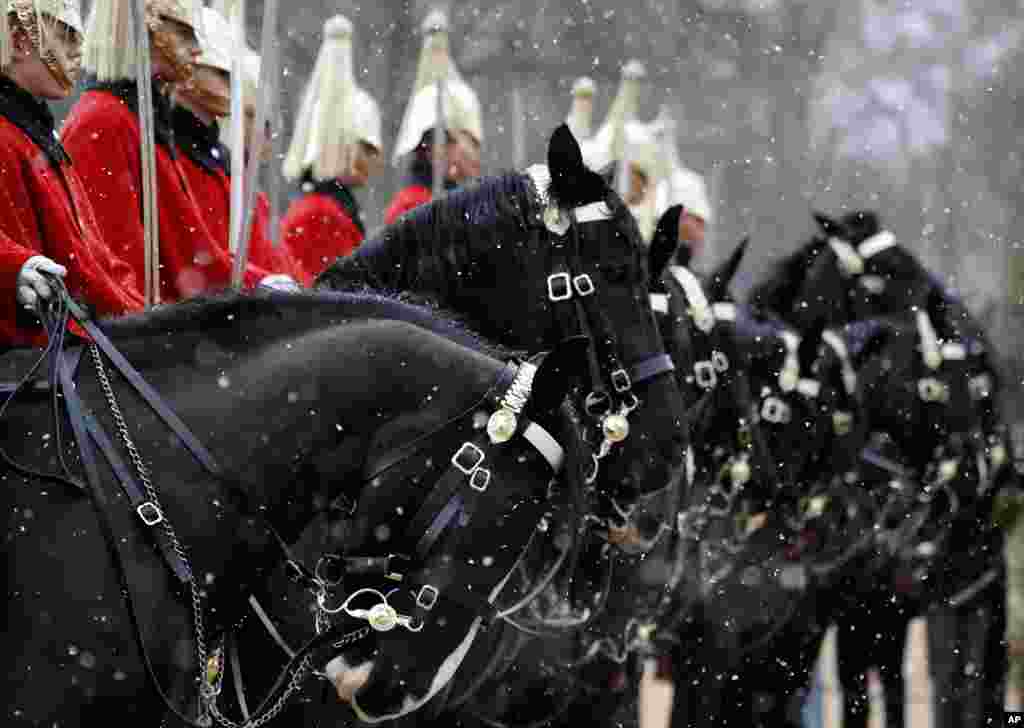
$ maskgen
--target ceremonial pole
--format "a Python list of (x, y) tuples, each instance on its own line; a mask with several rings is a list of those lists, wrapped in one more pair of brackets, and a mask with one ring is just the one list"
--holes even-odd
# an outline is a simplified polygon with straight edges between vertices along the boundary
[[(257, 186), (257, 177), (260, 160), (258, 152), (266, 141), (265, 132), (270, 97), (268, 93), (274, 59), (269, 57), (276, 52), (276, 32), (279, 4), (278, 0), (265, 0), (262, 25), (261, 46), (262, 57), (256, 103), (255, 127), (244, 181), (244, 204), (242, 214), (242, 234), (234, 262), (235, 266), (234, 275), (236, 287), (240, 287), (248, 256)], [(241, 145), (235, 149), (242, 149)]]
[(448, 162), (446, 152), (447, 130), (444, 105), (445, 79), (442, 77), (437, 80), (437, 111), (433, 145), (433, 160), (432, 193), (433, 199), (439, 199), (443, 193), (443, 184)]
[(519, 77), (512, 90), (511, 100), (514, 130), (514, 168), (518, 170), (526, 169), (526, 108), (523, 91), (520, 82), (526, 79), (526, 74), (517, 74)]
[(286, 136), (279, 126), (284, 124), (280, 101), (282, 97), (281, 82), (280, 49), (276, 42), (268, 58), (264, 50), (263, 63), (269, 65), (268, 78), (271, 85), (267, 88), (267, 92), (276, 105), (267, 104), (274, 111), (268, 115), (271, 120), (271, 173), (267, 182), (270, 210), (270, 228), (267, 232), (271, 239), (272, 247), (278, 248), (281, 240), (280, 229), (283, 207), (282, 194), (283, 190), (280, 163), (285, 154), (284, 144)]
[(137, 78), (138, 110), (140, 122), (140, 149), (144, 236), (145, 304), (147, 308), (160, 303), (159, 238), (155, 150), (155, 133), (152, 88), (152, 73), (148, 25), (146, 21), (146, 0), (133, 0), (130, 4), (135, 38)]
[(232, 287), (241, 289), (243, 268), (239, 269), (240, 248), (242, 237), (244, 206), (244, 133), (243, 62), (245, 50), (245, 12), (246, 0), (236, 0), (231, 4), (229, 18), (234, 40), (231, 79), (231, 134), (233, 154), (231, 155), (230, 224), (229, 251), (234, 255), (234, 265), (232, 273)]
[[(436, 119), (433, 143), (432, 199), (439, 199), (442, 195), (444, 189), (443, 185), (448, 163), (446, 151), (447, 134), (448, 128), (446, 121), (444, 99), (445, 101), (446, 83), (450, 70), (447, 61), (447, 46), (444, 50), (445, 62), (438, 71), (436, 109)], [(427, 35), (444, 32), (446, 28), (438, 24), (426, 26), (425, 31)], [(439, 49), (433, 51), (438, 54)]]

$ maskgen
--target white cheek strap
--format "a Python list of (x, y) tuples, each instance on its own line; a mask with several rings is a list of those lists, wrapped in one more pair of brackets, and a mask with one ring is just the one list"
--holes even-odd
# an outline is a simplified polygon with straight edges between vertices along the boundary
[(861, 242), (861, 244), (855, 248), (847, 241), (834, 236), (829, 238), (828, 243), (837, 256), (844, 271), (850, 276), (859, 276), (864, 272), (865, 262), (881, 252), (895, 245), (895, 236), (889, 230), (883, 230)]
[(713, 329), (716, 319), (716, 312), (709, 303), (700, 282), (689, 269), (681, 266), (670, 266), (668, 270), (678, 284), (683, 288), (690, 306), (690, 314), (696, 326), (705, 333), (709, 333)]
[(835, 353), (840, 360), (842, 369), (842, 374), (845, 390), (848, 395), (854, 394), (857, 384), (857, 379), (855, 371), (850, 360), (848, 349), (845, 343), (839, 335), (834, 330), (825, 330), (822, 335), (822, 339)]

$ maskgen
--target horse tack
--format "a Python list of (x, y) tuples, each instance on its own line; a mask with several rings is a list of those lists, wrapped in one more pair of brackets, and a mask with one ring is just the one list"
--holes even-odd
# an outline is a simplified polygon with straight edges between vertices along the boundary
[[(584, 411), (600, 422), (601, 441), (592, 457), (594, 468), (587, 481), (591, 484), (597, 480), (601, 460), (610, 453), (612, 446), (626, 440), (630, 430), (628, 416), (641, 404), (632, 389), (634, 385), (674, 371), (675, 366), (668, 354), (662, 353), (646, 357), (626, 368), (618, 357), (619, 341), (593, 297), (601, 280), (598, 273), (581, 273), (579, 225), (611, 219), (612, 214), (606, 203), (597, 202), (567, 211), (559, 211), (559, 225), (552, 227), (546, 213), (542, 216), (549, 231), (559, 237), (551, 247), (552, 271), (546, 280), (547, 298), (566, 337), (581, 334), (591, 342), (587, 352), (592, 390), (585, 399)], [(555, 209), (542, 191), (547, 188), (535, 167), (526, 171), (547, 210)], [(605, 376), (611, 386), (611, 393), (605, 389)], [(567, 243), (571, 244), (571, 252), (567, 252)]]
[[(462, 443), (450, 459), (448, 468), (433, 486), (405, 529), (405, 542), (413, 545), (411, 556), (393, 555), (385, 558), (345, 555), (344, 564), (362, 564), (361, 575), (376, 573), (393, 582), (419, 585), (414, 601), (414, 613), (404, 627), (417, 632), (417, 622), (421, 627), (425, 613), (431, 611), (439, 598), (450, 599), (470, 609), (486, 622), (495, 614), (496, 608), (481, 596), (459, 585), (442, 589), (426, 582), (419, 583), (415, 576), (425, 563), (441, 536), (472, 503), (467, 498), (478, 498), (497, 482), (496, 474), (487, 466), (490, 449), (500, 447), (518, 434), (542, 456), (554, 476), (562, 470), (565, 453), (557, 440), (540, 425), (524, 416), (522, 410), (529, 399), (536, 367), (527, 361), (518, 365), (508, 364), (486, 401), (499, 405), (494, 414), (508, 412), (515, 422), (505, 421), (503, 426), (513, 425), (511, 431), (503, 430), (496, 440), (493, 427)], [(400, 615), (386, 611), (387, 599), (382, 595), (378, 607), (359, 614), (357, 618), (370, 620), (375, 629), (387, 632), (402, 621), (395, 621)], [(317, 581), (320, 594), (324, 594), (322, 579)], [(337, 583), (344, 580), (344, 568)], [(329, 613), (336, 613), (338, 609), (325, 609)], [(322, 595), (318, 606), (324, 608)], [(373, 618), (380, 619), (375, 626)]]

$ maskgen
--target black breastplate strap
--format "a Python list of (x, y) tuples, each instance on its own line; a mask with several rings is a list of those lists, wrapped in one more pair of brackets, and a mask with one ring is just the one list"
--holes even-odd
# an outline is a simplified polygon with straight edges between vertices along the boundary
[(74, 362), (69, 356), (60, 367), (60, 379), (68, 414), (90, 486), (95, 496), (101, 493), (102, 488), (95, 448), (99, 448), (142, 522), (148, 527), (166, 563), (174, 575), (184, 584), (190, 581), (189, 572), (182, 560), (158, 526), (163, 520), (163, 515), (156, 504), (149, 500), (105, 431), (92, 414), (83, 404), (73, 381)]
[(653, 356), (643, 360), (630, 366), (629, 373), (631, 379), (633, 383), (640, 383), (654, 378), (660, 375), (675, 371), (675, 365), (669, 354), (662, 354)]
[(85, 311), (69, 298), (69, 308), (76, 321), (84, 328), (115, 367), (136, 390), (155, 412), (174, 433), (200, 464), (204, 466), (210, 473), (216, 475), (220, 473), (220, 469), (212, 455), (186, 425), (151, 386), (143, 379), (141, 375), (113, 345), (108, 338), (89, 318)]

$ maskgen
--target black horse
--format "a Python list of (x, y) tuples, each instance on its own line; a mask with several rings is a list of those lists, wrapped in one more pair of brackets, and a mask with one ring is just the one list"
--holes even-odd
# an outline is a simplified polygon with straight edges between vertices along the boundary
[[(332, 288), (373, 288), (429, 300), (457, 312), (476, 331), (517, 350), (553, 345), (568, 336), (583, 334), (591, 343), (590, 366), (574, 396), (592, 441), (601, 511), (591, 514), (588, 551), (568, 558), (598, 572), (571, 585), (562, 575), (551, 580), (553, 592), (571, 597), (534, 616), (533, 631), (549, 637), (524, 648), (558, 655), (551, 661), (532, 654), (521, 661), (540, 660), (541, 682), (551, 682), (544, 670), (572, 676), (566, 691), (575, 693), (586, 688), (565, 665), (605, 660), (620, 653), (637, 600), (660, 597), (661, 585), (649, 585), (635, 596), (626, 582), (608, 580), (608, 571), (626, 575), (638, 566), (639, 558), (606, 548), (606, 539), (622, 544), (636, 530), (628, 527), (639, 517), (638, 503), (648, 506), (655, 534), (671, 531), (674, 514), (673, 497), (680, 482), (687, 439), (680, 394), (649, 303), (646, 261), (634, 218), (603, 177), (586, 169), (576, 141), (564, 126), (554, 132), (548, 148), (548, 166), (492, 177), (412, 212), (324, 272), (317, 283)], [(505, 668), (523, 676), (505, 682), (526, 681), (527, 670), (512, 661)], [(571, 601), (579, 605), (571, 615), (561, 608)], [(489, 712), (498, 702), (483, 702)], [(539, 701), (526, 699), (532, 709)]]
[(568, 336), (585, 335), (592, 341), (591, 364), (579, 404), (597, 427), (622, 422), (607, 415), (628, 415), (628, 434), (599, 432), (595, 444), (601, 454), (612, 453), (603, 464), (600, 483), (624, 504), (675, 481), (687, 442), (679, 391), (650, 307), (646, 262), (638, 230), (631, 213), (604, 178), (586, 168), (577, 142), (564, 124), (554, 131), (549, 144), (547, 167), (536, 166), (525, 172), (483, 178), (476, 184), (413, 211), (362, 244), (352, 255), (338, 260), (320, 275), (317, 285), (336, 289), (367, 288), (423, 297), (462, 316), (469, 327), (496, 342), (524, 351), (548, 350)]
[[(672, 660), (676, 687), (674, 723), (697, 726), (702, 719), (718, 725), (749, 725), (752, 719), (782, 726), (787, 705), (774, 694), (795, 691), (814, 664), (810, 651), (827, 622), (826, 603), (820, 599), (865, 544), (863, 534), (870, 531), (870, 509), (857, 506), (857, 496), (831, 474), (846, 431), (853, 404), (843, 373), (819, 348), (821, 332), (801, 338), (778, 321), (755, 318), (748, 309), (725, 301), (729, 282), (746, 246), (741, 245), (705, 286), (685, 268), (670, 267), (662, 280), (667, 296), (662, 330), (676, 361), (682, 389), (695, 404), (690, 408), (696, 472), (681, 519), (684, 545), (684, 575), (676, 598), (674, 622), (658, 630), (677, 641)], [(783, 655), (786, 669), (776, 668)], [(680, 366), (688, 354), (691, 365)]]
[[(925, 306), (908, 316), (864, 321), (849, 325), (844, 336), (856, 364), (870, 437), (860, 470), (861, 481), (869, 491), (891, 491), (905, 506), (892, 511), (881, 545), (882, 570), (849, 582), (843, 591), (847, 602), (839, 627), (839, 648), (847, 647), (839, 664), (841, 680), (858, 697), (867, 668), (877, 664), (886, 686), (886, 715), (891, 725), (900, 725), (903, 718), (902, 659), (907, 622), (916, 615), (927, 612), (930, 620), (952, 621), (957, 626), (947, 638), (958, 647), (935, 644), (931, 658), (933, 674), (954, 669), (962, 674), (943, 683), (951, 689), (936, 712), (937, 721), (955, 716), (960, 725), (982, 725), (983, 715), (998, 715), (1002, 705), (1001, 676), (1005, 667), (1000, 610), (986, 603), (1000, 587), (1001, 536), (991, 517), (994, 499), (1012, 473), (1000, 434), (986, 429), (991, 413), (990, 363), (981, 341), (938, 336)], [(853, 725), (866, 724), (867, 700), (855, 698), (846, 702), (847, 721)], [(951, 613), (969, 611), (971, 620), (954, 620)]]
[[(993, 359), (994, 353), (983, 331), (960, 300), (931, 275), (910, 252), (898, 244), (882, 226), (876, 213), (856, 210), (838, 221), (817, 212), (814, 216), (822, 232), (782, 262), (770, 276), (752, 291), (751, 302), (780, 316), (801, 329), (820, 319), (839, 328), (850, 322), (882, 316), (902, 316), (913, 302), (928, 312), (930, 322), (941, 339), (972, 341), (982, 370), (971, 378), (989, 395), (978, 400), (981, 424), (989, 449), (1006, 449), (997, 405), (1000, 379)], [(935, 640), (932, 664), (937, 667), (960, 664), (961, 641), (952, 637)], [(991, 598), (992, 636), (1001, 630), (1002, 599), (998, 583), (978, 597)], [(986, 671), (986, 694), (997, 693), (1002, 679), (998, 651), (988, 650), (994, 662)], [(958, 701), (942, 699), (935, 713), (959, 725), (954, 708)], [(881, 630), (887, 633), (896, 632), (900, 641), (905, 620), (903, 604), (895, 608), (891, 629)], [(947, 687), (938, 688), (939, 693), (952, 690), (953, 674), (949, 669), (935, 678)], [(922, 440), (906, 443), (916, 449), (896, 457), (919, 458), (914, 452), (928, 454)], [(897, 660), (882, 667), (883, 674), (898, 676), (902, 664)], [(960, 564), (960, 554), (969, 552), (970, 537), (949, 555)], [(850, 709), (862, 716), (867, 695), (861, 694)], [(896, 726), (900, 713), (892, 706), (887, 714)], [(890, 695), (902, 695), (898, 683), (887, 686)], [(902, 644), (898, 651), (886, 651), (892, 661), (902, 654)], [(878, 623), (880, 610), (872, 610), (871, 620)], [(998, 549), (992, 549), (991, 557), (999, 561)], [(963, 563), (969, 573), (974, 564)]]
[[(369, 295), (335, 294), (296, 295), (268, 294), (190, 302), (107, 323), (101, 329), (213, 456), (199, 463), (96, 348), (85, 352), (76, 383), (58, 394), (45, 377), (3, 408), (4, 504), (8, 519), (5, 695), (8, 725), (92, 725), (115, 716), (136, 724), (179, 725), (197, 717), (199, 688), (212, 697), (224, 673), (233, 633), (254, 596), (273, 614), (280, 606), (266, 590), (266, 577), (287, 558), (288, 547), (327, 502), (350, 501), (352, 528), (342, 558), (366, 567), (345, 589), (347, 624), (362, 631), (332, 639), (293, 667), (319, 672), (341, 652), (350, 663), (371, 662), (359, 702), (370, 713), (408, 710), (448, 685), (523, 554), (548, 502), (555, 471), (565, 472), (556, 491), (580, 492), (586, 468), (573, 416), (560, 407), (574, 369), (571, 349), (547, 356), (539, 368), (504, 361), (505, 353), (425, 309)], [(79, 480), (45, 474), (82, 468), (71, 448), (68, 423), (50, 410), (62, 399), (85, 402), (85, 422), (118, 443), (104, 449), (120, 478), (99, 467), (99, 486), (91, 499), (78, 489)], [(514, 409), (519, 424), (494, 441), (483, 426), (494, 409)], [(129, 482), (133, 463), (150, 496), (138, 508), (117, 485)], [(330, 578), (318, 572), (310, 580), (322, 587), (318, 610), (336, 610)], [(5, 360), (6, 374), (21, 376), (38, 351)], [(77, 358), (69, 354), (64, 375), (70, 381)], [(277, 697), (294, 692), (285, 680)]]

